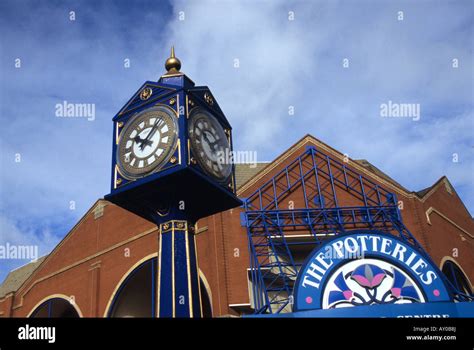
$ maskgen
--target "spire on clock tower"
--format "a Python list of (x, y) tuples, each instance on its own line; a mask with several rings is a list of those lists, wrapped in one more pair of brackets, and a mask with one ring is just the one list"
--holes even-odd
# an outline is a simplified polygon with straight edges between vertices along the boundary
[(166, 74), (178, 74), (181, 67), (181, 63), (179, 59), (175, 57), (174, 46), (172, 46), (171, 49), (171, 53), (170, 57), (166, 60), (165, 65), (167, 72)]
[(184, 73), (180, 72), (181, 67), (181, 63), (179, 59), (175, 55), (174, 45), (173, 47), (172, 45), (170, 57), (165, 61), (166, 74), (162, 75), (158, 82), (182, 87), (189, 88), (194, 87), (194, 82), (190, 79)]

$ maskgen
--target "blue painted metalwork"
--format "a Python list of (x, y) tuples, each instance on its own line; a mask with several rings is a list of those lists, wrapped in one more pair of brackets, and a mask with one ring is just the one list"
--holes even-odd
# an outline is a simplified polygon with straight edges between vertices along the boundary
[[(188, 119), (190, 112), (188, 108), (188, 101), (193, 101), (193, 105), (210, 112), (229, 133), (230, 144), (232, 144), (232, 129), (230, 124), (220, 108), (214, 97), (212, 106), (205, 101), (204, 95), (212, 93), (207, 86), (197, 86), (184, 74), (179, 76), (169, 77), (163, 76), (157, 82), (147, 81), (140, 88), (118, 113), (113, 119), (114, 128), (112, 145), (111, 192), (104, 198), (152, 222), (157, 223), (161, 222), (161, 217), (156, 213), (157, 209), (168, 206), (177, 207), (180, 200), (185, 202), (188, 219), (192, 221), (241, 205), (240, 200), (234, 195), (235, 177), (231, 176), (222, 183), (207, 175), (198, 162), (192, 162), (191, 158), (195, 157), (192, 150), (188, 148)], [(169, 110), (175, 113), (177, 120), (177, 135), (178, 141), (170, 159), (157, 170), (135, 180), (129, 179), (118, 171), (117, 154), (119, 140), (123, 131), (138, 113), (156, 105), (165, 106)], [(153, 91), (150, 99), (143, 101), (139, 98), (141, 90), (148, 88)], [(202, 197), (208, 200), (206, 205), (202, 205)]]
[[(111, 190), (105, 199), (156, 224), (160, 229), (159, 269), (156, 312), (161, 317), (198, 317), (202, 316), (199, 289), (199, 280), (194, 238), (194, 224), (201, 218), (241, 205), (241, 201), (235, 195), (235, 187), (234, 164), (230, 176), (222, 179), (209, 175), (190, 146), (191, 139), (189, 131), (192, 110), (209, 112), (222, 127), (231, 146), (228, 151), (232, 152), (232, 128), (207, 86), (197, 86), (185, 75), (179, 72), (179, 66), (173, 67), (174, 71), (169, 70), (171, 66), (167, 63), (165, 67), (169, 71), (156, 82), (147, 81), (117, 114), (113, 119), (114, 127), (112, 154), (112, 167)], [(166, 111), (176, 124), (176, 141), (169, 150), (170, 154), (158, 168), (137, 178), (131, 176), (120, 170), (121, 162), (117, 154), (123, 133), (140, 112), (157, 105)], [(180, 63), (174, 56), (174, 48), (169, 62)], [(142, 93), (147, 91), (147, 97), (143, 98)], [(203, 206), (203, 198), (207, 202)]]
[[(335, 235), (358, 229), (371, 229), (395, 235), (418, 250), (430, 261), (432, 260), (402, 222), (396, 195), (355, 171), (349, 166), (319, 151), (313, 145), (293, 161), (244, 200), (245, 217), (240, 220), (247, 228), (250, 257), (250, 277), (252, 284), (254, 308), (256, 314), (267, 313), (273, 314), (288, 310), (292, 302), (293, 286), (302, 263), (294, 262), (291, 246), (317, 245), (330, 235)], [(285, 202), (299, 187), (303, 194), (304, 204), (302, 208), (289, 208)], [(341, 207), (338, 193), (346, 192), (352, 195), (352, 202), (359, 205)], [(446, 279), (446, 283), (451, 286), (453, 297), (459, 301), (474, 300), (470, 297), (460, 292)], [(304, 239), (294, 235), (298, 230), (311, 234)]]
[(188, 226), (188, 221), (174, 220), (160, 225), (160, 234), (161, 238), (159, 260), (160, 271), (159, 278), (158, 317), (202, 317), (201, 302), (199, 292), (199, 283), (198, 268), (196, 262), (194, 234)]

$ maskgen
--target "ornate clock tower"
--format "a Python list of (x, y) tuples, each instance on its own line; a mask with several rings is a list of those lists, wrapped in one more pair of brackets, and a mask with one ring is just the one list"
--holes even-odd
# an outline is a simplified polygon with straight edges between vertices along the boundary
[(208, 87), (198, 86), (180, 71), (181, 64), (171, 48), (171, 54), (165, 65), (167, 72), (156, 82), (146, 81), (114, 118), (111, 193), (104, 198), (156, 224), (160, 228), (158, 271), (158, 317), (201, 317), (201, 310), (198, 270), (194, 234), (194, 224), (200, 218), (241, 205), (240, 201), (235, 195), (234, 165), (226, 158), (232, 150), (232, 130), (230, 125)]

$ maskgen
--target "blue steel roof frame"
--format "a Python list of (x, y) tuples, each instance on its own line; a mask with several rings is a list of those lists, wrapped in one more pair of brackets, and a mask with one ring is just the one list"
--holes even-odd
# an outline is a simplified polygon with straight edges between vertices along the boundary
[[(250, 258), (250, 276), (252, 283), (253, 300), (255, 313), (279, 313), (292, 303), (293, 284), (301, 264), (295, 264), (287, 238), (291, 236), (291, 231), (300, 230), (308, 230), (314, 239), (311, 244), (322, 244), (319, 234), (328, 232), (336, 234), (358, 229), (374, 229), (396, 235), (422, 253), (428, 260), (433, 261), (402, 222), (396, 195), (355, 171), (348, 166), (317, 150), (313, 145), (244, 200), (245, 213), (243, 223), (247, 229)], [(303, 192), (304, 208), (290, 209), (282, 209), (281, 201), (301, 186)], [(361, 202), (362, 206), (342, 207), (338, 205), (336, 187), (344, 189), (353, 195)], [(446, 279), (452, 290), (455, 300), (461, 301), (472, 300), (472, 297), (455, 290), (454, 286)], [(308, 240), (299, 242), (292, 239), (291, 245), (308, 244)]]

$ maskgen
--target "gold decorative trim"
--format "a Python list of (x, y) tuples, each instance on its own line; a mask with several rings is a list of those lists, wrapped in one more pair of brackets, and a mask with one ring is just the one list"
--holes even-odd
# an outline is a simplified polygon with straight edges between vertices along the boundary
[(466, 230), (461, 227), (453, 221), (439, 211), (433, 207), (430, 207), (430, 208), (426, 210), (425, 215), (426, 215), (427, 223), (430, 225), (432, 225), (430, 218), (430, 216), (432, 213), (436, 213), (437, 214), (442, 218), (470, 237), (474, 239), (474, 235), (470, 233)]
[(172, 267), (172, 318), (176, 317), (175, 306), (175, 296), (176, 298), (175, 289), (175, 263), (174, 258), (175, 260), (174, 241), (174, 229), (172, 229), (171, 232), (172, 236), (171, 241), (172, 245), (171, 247), (172, 255), (171, 259)]
[[(190, 229), (186, 220), (171, 220), (164, 223), (160, 224), (160, 236), (166, 233), (171, 233), (172, 237), (171, 238), (172, 244), (171, 249), (172, 255), (171, 260), (172, 258), (172, 317), (176, 317), (176, 297), (175, 278), (174, 274), (175, 268), (175, 250), (174, 252), (175, 244), (174, 246), (175, 238), (175, 231), (183, 231), (188, 233)], [(189, 304), (191, 317), (193, 317), (192, 298), (192, 290), (190, 269), (189, 250), (189, 242), (187, 234), (185, 234), (186, 254), (187, 271), (189, 290), (188, 288), (189, 298), (188, 302)], [(162, 237), (160, 237), (160, 247), (159, 251), (160, 257), (160, 264), (161, 262), (161, 254), (162, 250), (161, 241)]]
[(187, 270), (188, 290), (188, 300), (190, 317), (192, 318), (194, 317), (193, 310), (192, 286), (191, 279), (191, 269), (190, 262), (189, 241), (189, 236), (187, 232), (185, 233), (186, 263)]
[(156, 317), (160, 317), (160, 298), (161, 294), (160, 290), (161, 284), (161, 269), (162, 249), (162, 240), (161, 233), (158, 238), (159, 239), (158, 260), (157, 267), (158, 271), (157, 288), (156, 312)]
[(183, 220), (171, 220), (164, 223), (160, 224), (160, 234), (161, 234), (176, 230), (184, 231), (188, 231), (188, 225), (187, 221)]
[(188, 108), (190, 101), (188, 98), (188, 96), (186, 93), (185, 98), (185, 107), (186, 119), (188, 119), (189, 115), (189, 108)]
[[(232, 191), (233, 193), (237, 192), (235, 190), (235, 162), (233, 162), (232, 167), (233, 167), (233, 171), (231, 173), (230, 184), (229, 182), (228, 186)], [(233, 150), (233, 146), (231, 130), (226, 128), (225, 127), (224, 131), (226, 135), (229, 146), (232, 148), (232, 152)]]
[[(179, 94), (176, 94), (176, 97), (170, 99), (170, 105), (174, 105), (176, 102), (176, 109), (175, 113), (178, 120), (179, 120), (180, 116), (179, 110), (180, 108), (180, 103)], [(179, 133), (179, 124), (178, 126), (178, 135)], [(174, 100), (174, 101), (172, 104), (171, 101)], [(173, 110), (175, 109), (173, 108), (172, 108)]]
[(181, 72), (179, 72), (177, 73), (165, 74), (160, 77), (164, 78), (173, 77), (177, 77), (184, 76), (185, 74)]
[(114, 189), (118, 188), (117, 187), (118, 170), (118, 167), (116, 163), (114, 170)]
[(188, 95), (186, 95), (186, 117), (189, 118), (190, 110), (189, 108), (191, 107), (191, 111), (193, 109), (195, 105), (193, 99), (192, 101), (189, 97), (188, 99)]
[(214, 100), (211, 94), (209, 93), (211, 92), (205, 92), (203, 96), (203, 97), (205, 101), (208, 105), (213, 106), (214, 104)]
[(181, 146), (179, 145), (181, 145), (180, 141), (182, 141), (178, 138), (177, 142), (178, 154), (178, 163), (174, 165), (182, 164), (181, 163)]
[(153, 92), (153, 91), (150, 87), (146, 87), (142, 89), (139, 96), (142, 101), (146, 101), (147, 100), (152, 96)]
[[(135, 99), (140, 94), (144, 87), (154, 87), (172, 91), (176, 91), (176, 89), (174, 88), (165, 87), (157, 84), (144, 83), (140, 88), (125, 106), (122, 108), (118, 114), (119, 116), (123, 114), (128, 107)], [(148, 103), (153, 102), (161, 98), (162, 97), (166, 96), (167, 93), (159, 95), (158, 95), (154, 98), (146, 102)], [(140, 105), (129, 110), (128, 112), (130, 112), (138, 108), (143, 105)]]
[(187, 156), (188, 154), (187, 161), (188, 159), (187, 164), (190, 165), (191, 158), (190, 151), (191, 153), (190, 146), (190, 140), (191, 139), (187, 138)]
[[(123, 124), (123, 122), (116, 122), (115, 133), (115, 144), (118, 145), (119, 136), (120, 134), (119, 129), (122, 128)], [(119, 124), (122, 124), (120, 127)]]

